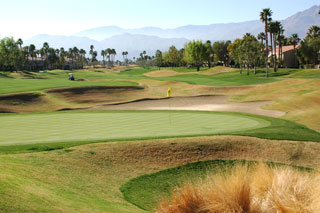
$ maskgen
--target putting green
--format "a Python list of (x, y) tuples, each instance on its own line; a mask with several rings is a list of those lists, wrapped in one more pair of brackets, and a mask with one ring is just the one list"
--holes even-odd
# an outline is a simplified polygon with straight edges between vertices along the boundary
[(7, 115), (0, 116), (0, 145), (10, 145), (25, 144), (46, 143), (88, 141), (98, 141), (118, 139), (133, 139), (165, 137), (203, 135), (207, 135), (223, 133), (228, 133), (265, 127), (270, 125), (270, 122), (262, 118), (252, 117), (247, 115), (232, 113), (210, 112), (184, 111), (114, 111), (94, 112), (83, 111), (79, 112), (65, 112), (49, 113), (29, 114)]

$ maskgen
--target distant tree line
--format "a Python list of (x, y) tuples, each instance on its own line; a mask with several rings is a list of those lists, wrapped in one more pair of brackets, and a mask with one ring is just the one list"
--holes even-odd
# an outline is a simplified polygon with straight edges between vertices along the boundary
[(104, 58), (101, 64), (97, 59), (98, 54), (95, 50), (93, 45), (90, 46), (89, 54), (91, 57), (86, 58), (87, 52), (83, 49), (79, 49), (76, 47), (70, 48), (66, 50), (62, 47), (59, 49), (55, 49), (49, 46), (48, 42), (45, 42), (40, 49), (36, 49), (35, 45), (31, 44), (27, 46), (23, 46), (23, 42), (21, 38), (16, 41), (12, 37), (8, 37), (0, 40), (0, 70), (7, 71), (11, 71), (26, 70), (30, 71), (58, 69), (80, 69), (87, 65), (94, 65), (102, 64), (106, 66), (105, 60), (105, 56), (109, 67), (114, 65), (116, 52), (115, 49), (108, 48), (101, 51), (101, 56)]
[(232, 66), (240, 68), (240, 74), (245, 67), (249, 76), (249, 68), (253, 68), (256, 75), (256, 68), (266, 66), (266, 78), (268, 74), (269, 67), (272, 67), (275, 73), (278, 68), (283, 66), (283, 47), (292, 44), (295, 56), (298, 60), (296, 64), (300, 63), (300, 65), (310, 64), (313, 65), (319, 64), (320, 46), (320, 28), (317, 26), (313, 26), (309, 29), (306, 37), (301, 41), (297, 34), (293, 34), (288, 38), (283, 35), (285, 30), (280, 22), (271, 20), (272, 12), (268, 7), (260, 12), (260, 19), (265, 25), (265, 32), (259, 33), (256, 37), (248, 33), (232, 42), (230, 41), (217, 41), (211, 44), (211, 41), (201, 42), (203, 41), (191, 41), (179, 50), (175, 46), (171, 46), (168, 51), (162, 52), (159, 50), (156, 51), (155, 56), (148, 56), (144, 50), (136, 62), (140, 65), (151, 65), (161, 67), (168, 67), (189, 66), (196, 67), (199, 72), (200, 67), (210, 67), (216, 65)]
[(289, 45), (293, 45), (296, 63), (302, 65), (308, 64), (315, 65), (319, 63), (320, 43), (320, 30), (319, 26), (313, 26), (309, 29), (306, 37), (302, 41), (296, 33), (287, 38), (283, 35), (285, 30), (280, 22), (276, 21), (272, 21), (272, 11), (268, 8), (261, 10), (260, 19), (264, 24), (264, 31), (255, 36), (247, 33), (241, 38), (235, 39), (233, 42), (229, 41), (217, 41), (213, 43), (209, 40), (205, 42), (199, 41), (192, 41), (184, 45), (184, 48), (178, 49), (172, 45), (168, 51), (162, 52), (158, 49), (153, 56), (148, 55), (146, 51), (142, 51), (138, 58), (134, 57), (130, 61), (127, 50), (122, 52), (123, 62), (115, 61), (116, 51), (110, 48), (101, 51), (102, 61), (97, 60), (98, 53), (91, 44), (89, 53), (90, 57), (86, 59), (86, 51), (75, 47), (66, 50), (63, 48), (57, 49), (51, 48), (46, 41), (40, 49), (36, 49), (35, 45), (23, 46), (23, 42), (20, 38), (16, 41), (12, 38), (5, 38), (0, 41), (0, 70), (6, 70), (10, 71), (21, 70), (60, 69), (67, 69), (82, 68), (86, 65), (101, 65), (111, 67), (115, 64), (122, 65), (126, 65), (134, 63), (143, 66), (174, 67), (187, 66), (196, 67), (199, 72), (201, 66), (209, 67), (217, 65), (231, 66), (240, 68), (240, 74), (245, 67), (249, 76), (249, 68), (254, 68), (254, 73), (256, 73), (256, 67), (266, 66), (266, 76), (268, 77), (269, 66), (276, 72), (278, 68), (283, 66), (283, 47)]
[(43, 44), (42, 48), (38, 49), (32, 44), (28, 46), (22, 46), (23, 44), (22, 38), (16, 41), (12, 38), (5, 38), (0, 40), (0, 70), (10, 71), (25, 70), (29, 70), (34, 71), (42, 69), (63, 69), (82, 68), (87, 62), (86, 56), (86, 51), (82, 49), (79, 50), (77, 47), (69, 48), (69, 50), (65, 50), (64, 48), (57, 49), (51, 48), (47, 42)]

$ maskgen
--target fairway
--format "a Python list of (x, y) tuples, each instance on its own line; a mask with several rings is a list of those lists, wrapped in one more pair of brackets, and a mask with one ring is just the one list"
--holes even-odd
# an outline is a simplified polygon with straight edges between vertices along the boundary
[(65, 112), (47, 113), (12, 115), (6, 115), (0, 116), (0, 123), (6, 125), (1, 125), (0, 130), (0, 145), (16, 145), (42, 143), (97, 141), (123, 139), (135, 139), (165, 137), (190, 136), (199, 135), (207, 135), (227, 133), (255, 129), (269, 126), (270, 122), (261, 118), (253, 117), (241, 114), (231, 113), (202, 112), (192, 111), (106, 111), (96, 111), (90, 112), (82, 111), (80, 112)]

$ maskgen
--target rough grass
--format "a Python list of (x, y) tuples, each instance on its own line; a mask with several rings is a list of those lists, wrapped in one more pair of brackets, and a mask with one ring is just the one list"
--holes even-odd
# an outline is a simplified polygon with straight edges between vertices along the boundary
[(222, 212), (252, 212), (256, 213), (271, 212), (317, 212), (320, 210), (319, 197), (320, 189), (318, 186), (319, 176), (317, 176), (288, 168), (281, 167), (275, 168), (271, 168), (263, 164), (261, 164), (252, 169), (247, 165), (239, 165), (230, 171), (217, 173), (213, 175), (209, 175), (207, 179), (197, 184), (187, 184), (175, 190), (171, 199), (163, 201), (159, 206), (157, 212), (162, 213), (170, 213), (197, 212), (201, 213)]
[(16, 94), (12, 95), (13, 94), (5, 95), (0, 95), (0, 104), (13, 105), (22, 105), (37, 102), (41, 101), (41, 98), (42, 94), (38, 93), (24, 93), (20, 94)]
[(119, 187), (131, 179), (144, 174), (148, 174), (175, 167), (191, 162), (204, 161), (218, 159), (242, 159), (281, 162), (319, 169), (320, 151), (320, 144), (310, 142), (276, 141), (245, 137), (215, 136), (213, 137), (202, 137), (122, 142), (115, 142), (85, 145), (56, 151), (8, 155), (0, 155), (0, 187), (0, 208), (2, 212), (122, 212), (135, 213), (146, 212), (123, 200)]
[(320, 131), (319, 113), (320, 103), (320, 80), (316, 79), (290, 79), (279, 82), (275, 82), (267, 85), (260, 85), (246, 91), (239, 91), (236, 95), (231, 98), (232, 101), (245, 101), (266, 100), (270, 100), (275, 101), (275, 103), (263, 108), (282, 111), (287, 113), (283, 118), (301, 123)]
[[(33, 72), (7, 73), (1, 74), (0, 94), (7, 93), (38, 90), (43, 96), (43, 102), (40, 104), (30, 104), (26, 107), (23, 105), (4, 105), (0, 103), (0, 111), (5, 112), (26, 112), (49, 111), (54, 111), (65, 108), (81, 108), (90, 107), (97, 104), (124, 102), (132, 101), (136, 99), (166, 97), (166, 92), (168, 87), (172, 88), (174, 96), (190, 96), (211, 94), (240, 95), (251, 89), (261, 86), (254, 83), (265, 83), (265, 81), (283, 80), (291, 74), (303, 73), (307, 78), (310, 70), (288, 69), (281, 69), (276, 73), (271, 72), (270, 76), (280, 76), (283, 78), (274, 78), (264, 79), (264, 69), (258, 70), (257, 76), (252, 76), (240, 75), (238, 69), (218, 66), (209, 69), (205, 68), (198, 73), (194, 68), (166, 68), (164, 72), (172, 70), (180, 75), (172, 76), (166, 80), (145, 76), (154, 71), (159, 72), (160, 76), (162, 71), (155, 71), (158, 69), (153, 67), (147, 68), (128, 66), (130, 67), (115, 67), (114, 69), (98, 68), (92, 68), (81, 70), (72, 70), (77, 79), (81, 79), (84, 81), (71, 82), (66, 79), (70, 71), (58, 70), (39, 72)], [(99, 91), (77, 96), (68, 94), (47, 93), (43, 88), (58, 88), (67, 86), (74, 87), (85, 87), (85, 85), (96, 86), (111, 85), (115, 86), (122, 85), (138, 85), (144, 86), (144, 90), (137, 93), (126, 92), (118, 94), (117, 92), (103, 93)], [(316, 114), (312, 111), (306, 120), (312, 120), (314, 126)], [(285, 118), (296, 121), (294, 117), (289, 116)], [(261, 95), (265, 95), (264, 91), (259, 91)], [(310, 75), (317, 70), (311, 70)], [(241, 86), (227, 86), (229, 85), (243, 85)], [(250, 86), (245, 84), (251, 84)]]
[(144, 88), (136, 86), (92, 86), (88, 87), (77, 87), (65, 88), (51, 89), (46, 91), (47, 93), (65, 101), (66, 102), (77, 103), (82, 106), (87, 103), (90, 107), (91, 106), (98, 103), (102, 104), (109, 104), (113, 103), (124, 102), (128, 100), (128, 97), (138, 97), (140, 92), (141, 94), (143, 89)]

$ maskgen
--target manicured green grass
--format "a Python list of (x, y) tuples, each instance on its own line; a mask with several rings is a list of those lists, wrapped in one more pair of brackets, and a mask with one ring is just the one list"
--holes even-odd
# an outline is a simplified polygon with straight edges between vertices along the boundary
[(22, 92), (31, 91), (40, 91), (46, 89), (64, 87), (68, 87), (91, 86), (125, 86), (123, 85), (130, 86), (134, 86), (138, 85), (138, 83), (126, 81), (99, 81), (95, 82), (83, 81), (70, 81), (66, 79), (16, 79), (0, 78), (0, 94), (5, 94)]
[(252, 118), (248, 116), (226, 113), (209, 113), (188, 111), (184, 112), (170, 111), (113, 111), (111, 112), (70, 112), (29, 114), (0, 116), (0, 122), (6, 125), (0, 127), (2, 133), (0, 137), (0, 145), (22, 145), (40, 143), (72, 142), (109, 140), (160, 137), (171, 137), (215, 134), (227, 132), (244, 131), (250, 129), (269, 126), (270, 122), (257, 118)]
[[(161, 68), (167, 70), (173, 70), (177, 72), (185, 73), (192, 72), (197, 72), (197, 69), (192, 67), (168, 67), (170, 68), (166, 67)], [(201, 67), (200, 70), (200, 72), (206, 71), (210, 69), (206, 67)]]
[(320, 69), (311, 69), (309, 70), (305, 69), (291, 74), (287, 77), (296, 78), (320, 78)]
[(22, 114), (7, 114), (0, 116), (0, 122), (6, 125), (0, 126), (0, 153), (21, 152), (29, 152), (58, 149), (85, 143), (124, 140), (135, 140), (155, 138), (179, 137), (209, 135), (241, 135), (272, 139), (302, 140), (307, 141), (320, 141), (320, 133), (309, 129), (304, 126), (285, 120), (241, 113), (186, 111), (80, 111), (75, 111), (71, 112), (40, 113)]
[[(0, 94), (16, 93), (21, 92), (34, 91), (38, 91), (46, 89), (64, 87), (91, 86), (123, 86), (125, 85), (130, 86), (134, 86), (139, 84), (131, 80), (136, 80), (148, 78), (142, 74), (156, 70), (157, 68), (149, 67), (147, 68), (138, 68), (125, 70), (120, 72), (121, 73), (110, 70), (107, 74), (102, 71), (108, 71), (108, 69), (101, 68), (67, 71), (69, 70), (57, 70), (47, 71), (35, 73), (26, 73), (23, 75), (18, 75), (13, 77), (8, 75), (6, 72), (5, 75), (0, 75)], [(85, 81), (68, 81), (68, 73), (72, 72), (76, 79), (82, 79)], [(116, 80), (114, 81), (102, 81), (104, 80)]]
[[(246, 70), (244, 70), (242, 75), (239, 74), (239, 70), (225, 67), (203, 68), (200, 72), (196, 72), (195, 68), (180, 67), (174, 68), (161, 68), (164, 69), (168, 69), (187, 74), (165, 77), (148, 77), (142, 74), (158, 70), (156, 67), (139, 67), (135, 68), (129, 68), (120, 72), (113, 71), (103, 68), (90, 69), (67, 71), (69, 70), (57, 70), (34, 73), (26, 73), (23, 75), (10, 76), (8, 73), (0, 74), (0, 94), (23, 92), (30, 91), (37, 91), (51, 88), (102, 85), (137, 85), (136, 80), (151, 79), (165, 81), (179, 81), (199, 85), (222, 86), (235, 86), (270, 83), (281, 79), (276, 77), (307, 78), (320, 78), (320, 70), (287, 69), (280, 69), (276, 72), (270, 70), (269, 74), (270, 78), (265, 78), (265, 70), (261, 68), (257, 70), (257, 76), (253, 75), (252, 69), (249, 76), (246, 75)], [(74, 73), (76, 79), (83, 79), (86, 81), (68, 81), (67, 79), (70, 72)], [(115, 81), (101, 81), (105, 79), (112, 80), (117, 80)], [(218, 73), (224, 70), (229, 70), (228, 72)], [(211, 72), (213, 75), (206, 75), (207, 72)]]
[[(123, 193), (124, 197), (127, 201), (132, 203), (137, 206), (145, 210), (151, 211), (155, 209), (160, 201), (164, 198), (168, 198), (171, 194), (173, 189), (181, 185), (186, 182), (191, 183), (198, 180), (205, 178), (209, 174), (213, 174), (224, 171), (233, 167), (236, 165), (246, 163), (246, 161), (238, 160), (213, 160), (211, 161), (207, 161), (191, 163), (173, 168), (150, 174), (143, 175), (132, 179), (120, 187), (121, 192)], [(277, 166), (282, 166), (285, 164), (277, 164), (269, 163), (270, 166), (279, 165)], [(310, 171), (308, 168), (296, 167), (298, 169)], [(248, 161), (248, 165), (256, 163)]]
[[(318, 69), (309, 69), (289, 68), (279, 68), (275, 73), (272, 68), (270, 68), (268, 74), (269, 77), (275, 77), (294, 78), (320, 78), (320, 70)], [(260, 77), (264, 77), (266, 74), (266, 72), (265, 68), (258, 68), (256, 71), (256, 76)], [(250, 75), (254, 74), (253, 73), (253, 69), (249, 69)], [(246, 74), (246, 69), (243, 69), (243, 73)]]
[(239, 86), (243, 85), (262, 84), (277, 81), (277, 79), (273, 78), (260, 78), (256, 76), (252, 75), (246, 76), (248, 75), (244, 74), (240, 75), (239, 72), (233, 72), (229, 73), (223, 73), (212, 75), (202, 75), (201, 73), (197, 74), (189, 74), (173, 76), (166, 77), (162, 77), (154, 78), (155, 79), (165, 81), (178, 81), (185, 82), (191, 84), (199, 85), (220, 86)]

